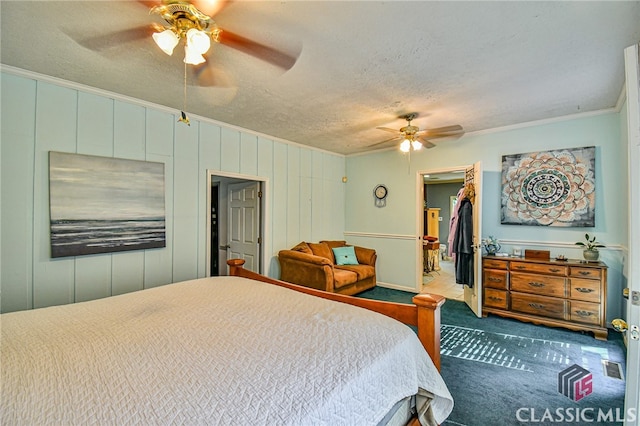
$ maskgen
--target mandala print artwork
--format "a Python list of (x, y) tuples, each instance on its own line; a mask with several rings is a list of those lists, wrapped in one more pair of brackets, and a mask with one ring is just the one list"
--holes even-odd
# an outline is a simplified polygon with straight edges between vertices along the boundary
[(595, 147), (576, 148), (502, 156), (502, 165), (501, 224), (572, 227), (595, 227)]

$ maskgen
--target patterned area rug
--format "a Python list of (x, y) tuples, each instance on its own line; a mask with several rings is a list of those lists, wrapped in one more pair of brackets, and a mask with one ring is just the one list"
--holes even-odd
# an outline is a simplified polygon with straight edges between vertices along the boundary
[[(454, 410), (443, 425), (467, 426), (540, 424), (547, 425), (621, 425), (624, 417), (625, 369), (625, 347), (619, 334), (610, 331), (608, 341), (598, 341), (589, 333), (574, 332), (569, 330), (535, 325), (491, 315), (485, 318), (477, 318), (463, 302), (447, 300), (442, 309), (441, 342), (441, 373), (454, 399)], [(589, 376), (580, 399), (567, 395), (559, 389), (560, 375), (575, 366)], [(622, 370), (622, 378), (609, 377), (604, 372), (610, 363), (620, 363)]]
[(572, 344), (565, 342), (519, 336), (508, 334), (486, 332), (482, 330), (450, 325), (441, 325), (441, 355), (458, 358), (468, 361), (478, 362), (521, 371), (535, 372), (535, 365), (543, 362), (547, 364), (554, 364), (560, 367), (567, 366), (579, 361), (580, 359), (571, 360), (567, 355), (572, 349)]
[[(443, 425), (447, 426), (528, 425), (621, 425), (624, 418), (625, 372), (626, 349), (619, 334), (610, 330), (608, 341), (597, 340), (589, 333), (574, 332), (569, 330), (536, 325), (490, 315), (486, 318), (477, 318), (463, 302), (449, 300), (442, 306), (441, 329), (441, 373), (454, 399), (454, 410)], [(576, 365), (590, 373), (590, 392), (577, 401), (560, 392), (558, 388), (559, 375)], [(357, 296), (411, 304), (412, 293), (382, 288), (375, 288)], [(613, 364), (621, 366), (621, 378), (610, 377), (603, 373)]]

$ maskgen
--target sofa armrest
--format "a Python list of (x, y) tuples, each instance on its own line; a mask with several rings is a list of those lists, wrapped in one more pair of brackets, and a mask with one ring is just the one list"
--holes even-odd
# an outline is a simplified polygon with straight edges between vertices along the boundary
[(280, 279), (289, 282), (321, 290), (332, 292), (334, 291), (334, 284), (333, 263), (328, 259), (323, 257), (291, 250), (281, 250), (278, 254), (280, 266)]
[(372, 266), (376, 266), (375, 265), (377, 258), (376, 251), (373, 249), (356, 246), (354, 246), (357, 259), (360, 264), (364, 264)]

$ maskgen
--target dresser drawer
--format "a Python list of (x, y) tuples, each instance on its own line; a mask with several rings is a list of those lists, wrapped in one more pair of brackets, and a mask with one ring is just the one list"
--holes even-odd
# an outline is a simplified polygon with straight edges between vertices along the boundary
[(570, 320), (572, 321), (591, 324), (600, 325), (601, 321), (600, 314), (600, 305), (596, 303), (582, 302), (572, 301), (570, 303)]
[(511, 310), (550, 318), (565, 319), (566, 305), (565, 300), (551, 297), (529, 295), (517, 293), (511, 293)]
[(595, 280), (575, 278), (569, 278), (570, 285), (570, 298), (579, 300), (599, 303), (601, 299), (601, 286), (599, 280)]
[(565, 277), (558, 277), (546, 276), (535, 274), (526, 274), (515, 272), (511, 273), (510, 288), (511, 291), (530, 293), (548, 296), (565, 297)]
[(601, 269), (591, 268), (580, 267), (576, 267), (572, 266), (569, 271), (570, 276), (574, 276), (584, 278), (588, 278), (601, 279)]
[(508, 272), (501, 270), (493, 270), (483, 269), (483, 285), (487, 287), (499, 289), (508, 289)]
[(507, 310), (508, 306), (508, 295), (507, 291), (488, 288), (484, 288), (484, 305), (488, 307), (493, 307)]
[(497, 259), (493, 259), (483, 258), (483, 267), (485, 268), (496, 269), (504, 269), (504, 270), (508, 269), (508, 262), (507, 260)]
[(531, 272), (554, 275), (567, 275), (568, 271), (568, 267), (559, 265), (551, 264), (539, 264), (535, 263), (519, 262), (515, 261), (511, 263), (511, 271), (527, 272)]

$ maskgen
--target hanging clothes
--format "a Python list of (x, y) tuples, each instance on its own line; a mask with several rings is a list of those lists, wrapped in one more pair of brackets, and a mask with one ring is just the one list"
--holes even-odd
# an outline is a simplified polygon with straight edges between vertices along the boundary
[(454, 258), (455, 257), (455, 253), (453, 249), (453, 244), (456, 232), (458, 216), (459, 209), (461, 204), (460, 202), (464, 196), (465, 187), (463, 186), (458, 192), (456, 196), (457, 203), (456, 204), (450, 220), (448, 237), (447, 240), (447, 256)]
[(473, 221), (472, 212), (473, 208), (472, 203), (473, 195), (465, 192), (465, 198), (459, 201), (460, 205), (458, 212), (457, 226), (453, 243), (453, 248), (455, 255), (455, 267), (456, 283), (473, 287), (474, 279), (474, 261), (473, 238)]

